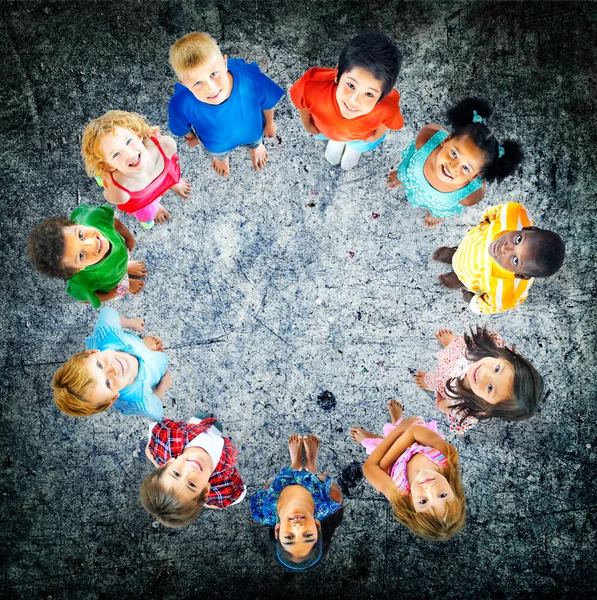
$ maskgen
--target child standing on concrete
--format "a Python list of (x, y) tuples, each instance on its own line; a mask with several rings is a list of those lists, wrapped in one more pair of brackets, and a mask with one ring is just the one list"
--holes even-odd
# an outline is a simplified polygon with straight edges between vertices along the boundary
[(114, 210), (109, 206), (93, 207), (83, 204), (71, 213), (70, 218), (56, 217), (37, 225), (30, 234), (28, 241), (28, 258), (36, 269), (44, 275), (67, 280), (67, 293), (79, 301), (90, 303), (93, 308), (99, 308), (102, 303), (127, 294), (138, 294), (144, 287), (144, 281), (140, 279), (129, 279), (129, 275), (136, 277), (145, 277), (147, 273), (144, 263), (137, 261), (129, 261), (129, 253), (135, 245), (135, 240), (126, 226), (114, 217)]
[(140, 498), (145, 510), (167, 527), (181, 528), (195, 521), (203, 508), (224, 509), (241, 502), (247, 493), (244, 482), (237, 468), (238, 451), (229, 439), (222, 436), (221, 424), (201, 411), (188, 422), (163, 419), (152, 427), (146, 450), (147, 457), (157, 468), (143, 481), (140, 491)]
[(140, 318), (130, 319), (120, 317), (114, 309), (106, 307), (101, 311), (92, 335), (85, 340), (87, 350), (72, 357), (55, 373), (52, 383), (55, 402), (59, 409), (69, 416), (81, 417), (99, 413), (113, 407), (116, 411), (126, 415), (140, 415), (159, 420), (163, 415), (162, 397), (171, 386), (171, 379), (167, 369), (168, 361), (161, 340), (155, 336), (149, 336), (142, 340), (135, 335), (123, 330), (127, 328), (140, 333), (145, 331), (144, 323)]
[(212, 166), (219, 176), (229, 177), (229, 154), (237, 147), (243, 145), (248, 147), (255, 171), (263, 169), (269, 157), (263, 142), (263, 137), (275, 138), (277, 128), (274, 119), (274, 108), (284, 93), (280, 87), (260, 71), (256, 63), (247, 64), (243, 59), (230, 59), (221, 53), (216, 41), (207, 33), (191, 32), (175, 42), (170, 51), (170, 63), (178, 78), (174, 94), (169, 105), (169, 128), (176, 135), (184, 136), (190, 147), (197, 146), (200, 140), (213, 157)]
[(548, 277), (556, 273), (562, 265), (565, 257), (565, 246), (559, 235), (551, 231), (534, 227), (532, 219), (526, 208), (517, 203), (508, 203), (488, 208), (483, 214), (482, 222), (470, 230), (457, 248), (441, 247), (432, 253), (431, 259), (451, 265), (454, 270), (437, 278), (443, 286), (452, 289), (465, 288), (462, 292), (472, 311), (477, 314), (496, 314), (512, 309), (524, 302), (535, 277)]
[(336, 69), (316, 68), (309, 69), (290, 89), (290, 97), (297, 108), (306, 131), (318, 139), (329, 140), (325, 154), (327, 160), (333, 165), (341, 164), (342, 169), (348, 170), (356, 166), (362, 153), (373, 150), (385, 139), (387, 130), (400, 130), (404, 124), (399, 105), (400, 96), (394, 88), (401, 66), (402, 57), (394, 42), (387, 36), (370, 31), (363, 31), (349, 41), (341, 53)]

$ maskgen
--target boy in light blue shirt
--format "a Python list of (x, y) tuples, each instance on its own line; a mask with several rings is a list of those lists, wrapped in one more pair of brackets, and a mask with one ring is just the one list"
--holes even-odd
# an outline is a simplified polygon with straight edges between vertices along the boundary
[(168, 361), (161, 340), (155, 336), (149, 336), (142, 340), (137, 336), (123, 329), (128, 328), (140, 333), (144, 331), (144, 324), (141, 318), (129, 319), (122, 317), (112, 308), (104, 308), (100, 313), (92, 335), (86, 338), (86, 351), (73, 356), (55, 374), (52, 382), (55, 402), (59, 409), (70, 416), (86, 416), (98, 413), (113, 407), (116, 411), (126, 415), (142, 415), (157, 421), (163, 417), (162, 396), (171, 385), (170, 375), (167, 371)]
[(189, 146), (197, 146), (200, 140), (213, 157), (212, 167), (220, 176), (229, 177), (229, 154), (236, 147), (244, 145), (249, 148), (254, 170), (259, 170), (265, 166), (269, 156), (263, 144), (263, 137), (275, 138), (277, 126), (274, 122), (274, 108), (284, 93), (280, 87), (260, 71), (256, 63), (247, 64), (243, 59), (230, 59), (222, 55), (216, 41), (206, 33), (192, 32), (179, 39), (170, 49), (170, 62), (180, 82), (175, 85), (175, 92), (169, 104), (169, 129), (176, 135), (184, 136)]

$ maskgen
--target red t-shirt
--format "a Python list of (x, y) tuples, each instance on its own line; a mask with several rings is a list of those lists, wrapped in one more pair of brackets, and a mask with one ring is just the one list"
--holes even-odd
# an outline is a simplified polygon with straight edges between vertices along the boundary
[(347, 141), (364, 140), (373, 134), (379, 125), (383, 124), (390, 129), (397, 130), (403, 127), (404, 121), (399, 108), (399, 93), (394, 89), (382, 100), (375, 107), (371, 112), (353, 119), (346, 119), (341, 113), (336, 98), (335, 69), (317, 68), (311, 68), (290, 89), (290, 97), (297, 108), (308, 110), (314, 123), (323, 135), (330, 139), (337, 141)]

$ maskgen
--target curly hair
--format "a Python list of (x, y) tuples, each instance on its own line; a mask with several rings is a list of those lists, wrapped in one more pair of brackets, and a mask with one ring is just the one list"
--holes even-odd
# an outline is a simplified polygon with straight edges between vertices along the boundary
[(105, 162), (105, 158), (102, 154), (100, 148), (102, 140), (106, 134), (113, 132), (116, 127), (122, 127), (141, 137), (144, 141), (159, 131), (158, 126), (150, 126), (141, 114), (117, 110), (112, 110), (88, 123), (83, 134), (81, 152), (87, 173), (91, 177), (97, 176), (106, 177), (111, 168)]
[(215, 39), (206, 33), (200, 32), (191, 32), (176, 41), (170, 49), (169, 56), (170, 63), (177, 76), (182, 76), (190, 69), (194, 68), (213, 56), (222, 54)]
[(32, 230), (28, 238), (27, 254), (29, 260), (36, 269), (45, 276), (56, 278), (67, 279), (76, 273), (75, 269), (64, 267), (63, 261), (65, 246), (63, 229), (76, 224), (66, 217), (54, 217), (39, 224)]
[(85, 351), (73, 356), (57, 370), (53, 377), (51, 385), (54, 391), (54, 400), (56, 405), (63, 413), (73, 417), (82, 417), (100, 413), (106, 410), (111, 406), (112, 402), (106, 402), (96, 406), (91, 405), (84, 397), (92, 387), (96, 385), (97, 381), (91, 377), (83, 361), (92, 354), (92, 351)]
[(512, 396), (494, 404), (489, 403), (472, 392), (462, 379), (455, 378), (449, 379), (445, 385), (446, 395), (450, 398), (456, 400), (450, 405), (458, 411), (462, 411), (463, 418), (469, 414), (482, 421), (487, 421), (493, 418), (500, 418), (510, 421), (520, 421), (528, 419), (534, 415), (544, 395), (544, 384), (541, 376), (528, 360), (515, 351), (505, 347), (500, 348), (492, 338), (486, 327), (477, 326), (475, 332), (471, 327), (471, 334), (464, 333), (464, 337), (467, 348), (466, 353), (466, 359), (475, 362), (487, 357), (504, 360), (510, 364), (514, 372), (514, 380)]
[(198, 497), (186, 504), (180, 501), (179, 497), (175, 494), (170, 493), (165, 490), (161, 479), (166, 471), (162, 468), (157, 468), (145, 478), (140, 488), (139, 494), (141, 502), (145, 510), (165, 526), (171, 528), (181, 528), (196, 520), (204, 506), (209, 492), (207, 485)]
[[(474, 97), (470, 97), (462, 100), (447, 111), (447, 118), (452, 128), (452, 136), (456, 138), (469, 137), (485, 156), (485, 162), (479, 174), (483, 176), (487, 182), (500, 181), (514, 173), (524, 157), (521, 146), (517, 141), (506, 140), (499, 143), (494, 135), (485, 123), (492, 113), (492, 108), (486, 100)], [(475, 115), (484, 121), (482, 122), (472, 122)], [(502, 157), (499, 150), (500, 144), (503, 150)]]
[(415, 511), (411, 494), (401, 494), (398, 490), (390, 502), (392, 508), (392, 515), (396, 520), (410, 529), (414, 534), (428, 541), (446, 541), (463, 528), (466, 520), (466, 503), (461, 478), (460, 467), (458, 461), (458, 452), (450, 451), (447, 458), (449, 464), (438, 472), (445, 477), (454, 493), (455, 499), (447, 502), (444, 515), (439, 515), (436, 510), (421, 512)]
[(532, 270), (525, 269), (525, 274), (531, 277), (548, 277), (554, 275), (561, 267), (565, 258), (565, 245), (561, 237), (555, 232), (532, 226), (522, 228), (523, 230), (535, 232), (532, 237), (532, 253), (536, 268)]

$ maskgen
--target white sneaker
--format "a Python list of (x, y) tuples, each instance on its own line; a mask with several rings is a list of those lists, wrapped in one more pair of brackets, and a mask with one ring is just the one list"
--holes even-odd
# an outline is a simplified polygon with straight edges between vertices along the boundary
[(342, 155), (346, 145), (344, 142), (329, 140), (328, 143), (325, 154), (325, 157), (331, 165), (337, 165), (341, 162)]
[(362, 153), (355, 150), (348, 146), (347, 146), (342, 156), (341, 163), (341, 168), (344, 170), (350, 170), (358, 164), (360, 157)]

